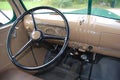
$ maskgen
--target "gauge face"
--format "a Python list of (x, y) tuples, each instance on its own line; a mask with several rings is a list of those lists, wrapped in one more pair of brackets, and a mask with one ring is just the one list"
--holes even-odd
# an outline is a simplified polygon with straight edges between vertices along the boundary
[(48, 34), (54, 34), (55, 36), (56, 32), (53, 28), (47, 28), (46, 30), (45, 28), (45, 33)]
[(61, 36), (65, 36), (66, 32), (65, 29), (61, 28), (54, 28), (50, 27), (48, 28), (47, 28), (43, 31), (47, 34), (49, 34)]
[(38, 23), (38, 28), (44, 32), (44, 33), (54, 35), (61, 36), (65, 36), (66, 32), (65, 27), (61, 26), (49, 25), (45, 25), (41, 24), (43, 25), (39, 24)]

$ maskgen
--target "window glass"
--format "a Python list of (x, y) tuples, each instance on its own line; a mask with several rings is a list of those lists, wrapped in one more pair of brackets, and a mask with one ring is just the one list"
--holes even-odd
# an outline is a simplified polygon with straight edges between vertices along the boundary
[(2, 0), (0, 2), (0, 27), (8, 23), (12, 20), (13, 16), (13, 12), (11, 7), (9, 3), (5, 0), (2, 1)]
[(120, 0), (93, 0), (93, 4), (91, 14), (99, 16), (107, 17), (108, 18), (119, 19), (120, 21)]
[(88, 0), (23, 0), (23, 4), (24, 3), (26, 8), (29, 9), (34, 8), (32, 7), (43, 6), (49, 6), (54, 7), (65, 13), (76, 14), (80, 13), (83, 14), (87, 14), (87, 10)]

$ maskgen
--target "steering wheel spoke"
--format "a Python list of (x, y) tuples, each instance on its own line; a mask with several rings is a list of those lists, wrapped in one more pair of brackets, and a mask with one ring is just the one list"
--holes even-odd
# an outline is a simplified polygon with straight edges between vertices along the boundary
[(51, 35), (49, 34), (50, 35), (46, 34), (44, 34), (43, 39), (49, 39), (60, 40), (64, 40), (66, 38), (62, 36)]
[(14, 58), (15, 58), (21, 54), (22, 54), (22, 52), (30, 46), (32, 42), (32, 39), (31, 39), (21, 48), (20, 48), (18, 52), (13, 56), (11, 57)]
[(31, 12), (33, 22), (34, 26), (34, 30), (36, 31), (37, 30), (37, 26), (35, 21), (34, 14)]

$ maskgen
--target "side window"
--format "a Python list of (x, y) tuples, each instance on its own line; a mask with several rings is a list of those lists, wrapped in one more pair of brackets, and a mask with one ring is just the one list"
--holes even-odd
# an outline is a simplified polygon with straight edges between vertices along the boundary
[(8, 4), (7, 0), (1, 0), (0, 3), (0, 27), (8, 23), (12, 20), (13, 16), (13, 12), (11, 7), (9, 3)]

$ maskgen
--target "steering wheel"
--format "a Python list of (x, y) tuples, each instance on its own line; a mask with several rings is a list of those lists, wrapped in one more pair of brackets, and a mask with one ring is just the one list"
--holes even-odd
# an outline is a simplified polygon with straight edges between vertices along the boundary
[[(16, 19), (13, 25), (10, 29), (8, 33), (7, 40), (7, 47), (8, 55), (13, 64), (14, 64), (18, 67), (26, 70), (38, 70), (42, 69), (41, 70), (46, 68), (48, 67), (56, 61), (63, 53), (68, 44), (69, 36), (69, 25), (67, 20), (65, 16), (58, 10), (54, 8), (46, 6), (43, 6), (39, 7), (33, 8), (27, 11), (20, 16), (20, 17)], [(39, 43), (39, 45), (41, 41), (43, 41), (44, 40), (58, 40), (58, 41), (62, 40), (63, 43), (61, 48), (56, 56), (49, 61), (44, 64), (35, 66), (28, 66), (22, 65), (22, 64), (18, 62), (17, 57), (22, 54), (22, 52), (26, 50), (29, 46), (31, 46), (33, 42), (36, 43), (40, 42)], [(65, 29), (66, 33), (65, 36), (61, 37), (63, 36), (52, 35), (48, 34), (45, 34), (42, 30), (38, 29), (38, 27), (35, 20), (34, 13), (37, 10), (41, 10), (44, 9), (50, 10), (57, 13), (62, 18), (65, 25)], [(18, 23), (23, 20), (26, 15), (31, 15), (34, 27), (34, 29), (30, 34), (29, 36), (28, 34), (29, 39), (27, 43), (23, 45), (23, 47), (17, 51), (17, 52), (13, 54), (13, 52), (11, 50), (11, 41), (13, 34), (13, 33), (15, 30)]]

